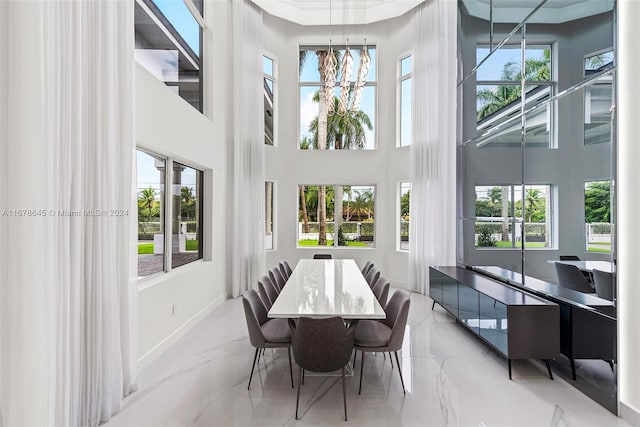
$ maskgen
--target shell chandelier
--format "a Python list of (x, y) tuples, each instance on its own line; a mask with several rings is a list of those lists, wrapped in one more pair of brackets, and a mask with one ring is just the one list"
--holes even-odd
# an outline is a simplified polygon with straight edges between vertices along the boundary
[(344, 116), (348, 109), (350, 87), (351, 81), (351, 77), (353, 66), (353, 58), (350, 52), (348, 47), (347, 47), (343, 56), (342, 60), (341, 71), (342, 71), (340, 87), (341, 88), (340, 93), (338, 108), (338, 114)]
[(365, 45), (360, 53), (360, 60), (358, 72), (356, 80), (354, 87), (354, 93), (352, 102), (351, 107), (351, 111), (355, 112), (359, 110), (367, 75), (371, 61), (366, 45)]
[(334, 110), (334, 104), (333, 100), (334, 94), (334, 90), (336, 81), (337, 65), (337, 61), (334, 53), (332, 48), (330, 47), (329, 51), (325, 57), (323, 65), (325, 78), (324, 95), (324, 100), (327, 106), (328, 114), (333, 114)]

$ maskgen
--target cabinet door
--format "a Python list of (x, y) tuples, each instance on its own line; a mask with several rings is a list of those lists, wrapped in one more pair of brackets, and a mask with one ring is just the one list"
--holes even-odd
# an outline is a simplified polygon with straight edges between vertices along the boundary
[(500, 302), (483, 294), (479, 294), (480, 312), (480, 317), (479, 334), (501, 352), (506, 355), (508, 354), (507, 335), (508, 330), (507, 313), (507, 306)]
[(460, 321), (472, 331), (477, 334), (479, 333), (479, 294), (475, 289), (467, 287), (462, 283), (458, 282), (458, 309)]
[(442, 306), (454, 316), (458, 318), (458, 282), (454, 279), (448, 276), (443, 274), (441, 277), (442, 299)]
[(442, 304), (442, 286), (441, 288), (442, 273), (430, 267), (430, 287), (429, 296), (435, 301), (440, 304)]

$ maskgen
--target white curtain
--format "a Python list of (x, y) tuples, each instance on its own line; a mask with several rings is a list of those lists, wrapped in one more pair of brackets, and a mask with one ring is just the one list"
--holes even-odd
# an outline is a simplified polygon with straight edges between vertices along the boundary
[(262, 50), (262, 11), (247, 0), (232, 1), (233, 47), (233, 97), (234, 113), (233, 144), (234, 168), (233, 179), (234, 187), (233, 192), (232, 281), (232, 296), (237, 297), (249, 288), (255, 287), (259, 277), (265, 273), (265, 250), (264, 195), (265, 187), (263, 93)]
[(3, 425), (98, 425), (120, 409), (122, 397), (135, 389), (135, 354), (131, 311), (135, 304), (130, 284), (129, 254), (132, 232), (128, 215), (132, 206), (134, 145), (133, 122), (133, 1), (59, 1), (35, 0), (27, 2), (3, 2), (2, 15), (12, 40), (1, 47), (10, 88), (0, 99), (7, 137), (2, 139), (2, 163), (0, 167), (0, 209), (8, 209), (9, 215), (1, 217), (1, 319), (0, 341), (3, 354), (1, 361), (0, 407)]
[(412, 106), (413, 137), (410, 152), (411, 204), (409, 267), (409, 279), (410, 289), (424, 294), (428, 294), (428, 266), (433, 265), (454, 265), (456, 238), (455, 232), (456, 168), (455, 152), (456, 146), (456, 14), (457, 2), (453, 0), (430, 0), (416, 8), (412, 20), (414, 35), (414, 68)]

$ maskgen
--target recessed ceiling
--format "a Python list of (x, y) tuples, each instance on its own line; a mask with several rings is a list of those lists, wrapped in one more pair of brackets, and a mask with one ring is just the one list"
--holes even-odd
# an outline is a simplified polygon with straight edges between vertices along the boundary
[(340, 25), (344, 24), (349, 25), (375, 22), (400, 16), (426, 0), (251, 0), (269, 14), (303, 25)]
[[(615, 0), (548, 0), (528, 22), (535, 23), (562, 23), (602, 13), (613, 10)], [(515, 23), (519, 22), (541, 3), (541, 0), (461, 0), (470, 15), (488, 20), (490, 15), (490, 4), (493, 3), (493, 22), (498, 23)]]

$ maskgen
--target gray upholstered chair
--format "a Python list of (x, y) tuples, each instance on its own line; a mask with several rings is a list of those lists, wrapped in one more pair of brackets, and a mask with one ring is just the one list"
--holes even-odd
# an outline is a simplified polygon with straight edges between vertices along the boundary
[(292, 269), (291, 268), (286, 260), (283, 260), (279, 262), (280, 269), (285, 279), (288, 280), (292, 273)]
[(396, 291), (390, 299), (385, 308), (386, 318), (380, 321), (374, 320), (361, 320), (356, 330), (354, 350), (362, 352), (360, 375), (359, 395), (361, 393), (364, 363), (364, 357), (366, 352), (394, 352), (397, 364), (403, 391), (406, 395), (401, 369), (397, 352), (402, 346), (410, 305), (410, 297), (407, 293), (400, 291)]
[(559, 286), (585, 293), (594, 293), (594, 290), (589, 283), (589, 282), (582, 273), (576, 266), (556, 262), (555, 265), (558, 282)]
[(331, 372), (342, 369), (342, 380), (345, 422), (347, 419), (346, 389), (345, 380), (345, 367), (353, 350), (355, 332), (358, 321), (354, 321), (349, 327), (345, 327), (343, 319), (339, 317), (317, 318), (301, 317), (295, 322), (289, 319), (293, 340), (293, 351), (295, 360), (299, 367), (299, 382), (297, 394), (295, 418), (298, 419), (298, 411), (300, 392), (302, 383), (303, 369), (313, 372)]
[(372, 267), (366, 275), (365, 278), (370, 287), (374, 287), (373, 286), (380, 277), (381, 273), (380, 272), (377, 268), (373, 267)]
[(381, 275), (371, 288), (376, 298), (380, 304), (383, 308), (386, 306), (390, 285), (389, 281)]
[(262, 278), (258, 280), (258, 287), (260, 295), (268, 312), (275, 301), (278, 295), (277, 291), (274, 287), (271, 281), (267, 276), (263, 276)]
[(274, 267), (269, 270), (269, 277), (272, 283), (276, 286), (278, 293), (281, 292), (286, 282), (286, 280), (283, 276), (279, 268), (280, 267)]
[(332, 255), (330, 254), (325, 254), (319, 253), (321, 254), (314, 254), (313, 259), (332, 259)]
[(593, 273), (595, 288), (596, 293), (598, 297), (613, 301), (614, 297), (614, 274), (612, 273), (594, 269)]
[(268, 319), (266, 310), (257, 292), (251, 289), (246, 292), (242, 297), (245, 316), (251, 345), (256, 348), (253, 361), (251, 372), (247, 389), (250, 388), (253, 373), (260, 350), (267, 348), (287, 348), (292, 388), (294, 387), (292, 374), (291, 353), (290, 349), (291, 345), (291, 334), (289, 326), (286, 319)]
[(367, 276), (366, 275), (370, 269), (371, 268), (375, 265), (374, 264), (372, 261), (367, 261), (364, 266), (361, 270), (361, 274), (362, 272), (363, 276)]

